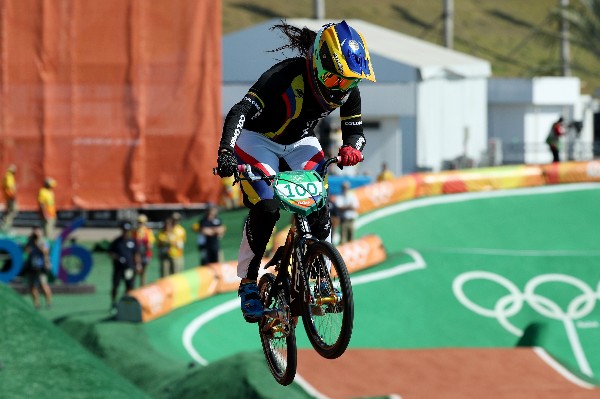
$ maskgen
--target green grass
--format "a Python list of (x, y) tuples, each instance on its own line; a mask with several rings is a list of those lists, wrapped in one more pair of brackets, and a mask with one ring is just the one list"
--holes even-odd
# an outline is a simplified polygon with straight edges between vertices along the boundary
[[(560, 75), (560, 46), (557, 37), (558, 25), (549, 18), (551, 12), (559, 2), (555, 0), (540, 0), (532, 1), (510, 0), (497, 1), (487, 0), (454, 0), (454, 48), (459, 51), (491, 61), (494, 76), (505, 77), (524, 77)], [(443, 0), (426, 0), (417, 2), (406, 0), (378, 0), (369, 3), (356, 0), (336, 1), (326, 0), (326, 18), (331, 20), (350, 19), (360, 19), (434, 43), (442, 45), (444, 27), (442, 18)], [(313, 1), (298, 2), (262, 0), (241, 1), (237, 0), (223, 0), (223, 33), (227, 34), (273, 18), (311, 18), (313, 14)], [(592, 94), (600, 88), (599, 60), (581, 47), (571, 46), (573, 75), (581, 77), (583, 93)]]
[(149, 398), (140, 389), (83, 348), (79, 343), (39, 314), (10, 288), (4, 284), (0, 284), (0, 296), (2, 304), (0, 308), (0, 378), (1, 396), (5, 399), (33, 398), (33, 397), (82, 399), (95, 398), (120, 398), (124, 399)]

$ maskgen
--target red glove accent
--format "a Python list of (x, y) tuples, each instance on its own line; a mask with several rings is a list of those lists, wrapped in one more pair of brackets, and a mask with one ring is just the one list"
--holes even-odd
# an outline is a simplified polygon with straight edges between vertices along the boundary
[(363, 158), (362, 153), (358, 150), (351, 146), (342, 146), (339, 150), (338, 154), (342, 160), (338, 164), (342, 166), (353, 166), (360, 162)]

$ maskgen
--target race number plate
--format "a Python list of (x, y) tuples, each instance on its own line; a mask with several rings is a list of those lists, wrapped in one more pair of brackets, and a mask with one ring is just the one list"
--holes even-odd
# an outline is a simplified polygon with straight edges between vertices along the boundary
[(275, 197), (279, 203), (282, 209), (305, 216), (323, 207), (326, 202), (327, 194), (323, 180), (319, 174), (314, 171), (290, 171), (279, 173), (274, 181), (274, 189)]

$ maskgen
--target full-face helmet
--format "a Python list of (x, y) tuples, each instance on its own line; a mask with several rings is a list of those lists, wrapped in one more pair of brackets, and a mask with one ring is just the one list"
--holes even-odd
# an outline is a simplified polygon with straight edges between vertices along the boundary
[(333, 23), (323, 26), (316, 36), (312, 51), (311, 58), (312, 67), (319, 91), (327, 103), (334, 106), (340, 106), (349, 91), (358, 85), (361, 79), (366, 79), (376, 82), (367, 45), (362, 35), (344, 21), (337, 23)]

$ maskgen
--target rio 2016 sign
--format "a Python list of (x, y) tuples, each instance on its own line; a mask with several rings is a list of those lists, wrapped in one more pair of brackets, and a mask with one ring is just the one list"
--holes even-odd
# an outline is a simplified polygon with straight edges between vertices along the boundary
[[(79, 218), (65, 228), (52, 244), (49, 254), (52, 274), (65, 283), (71, 284), (80, 282), (85, 280), (91, 269), (92, 265), (92, 258), (91, 254), (87, 249), (76, 244), (63, 248), (63, 244), (68, 236), (75, 230), (84, 224), (85, 219)], [(0, 272), (0, 282), (8, 283), (21, 273), (24, 265), (24, 256), (22, 248), (12, 240), (4, 239), (0, 239), (0, 251), (6, 252), (12, 261), (12, 266), (8, 271)], [(65, 269), (62, 265), (61, 260), (65, 257), (74, 257), (79, 258), (79, 269), (75, 272)]]

